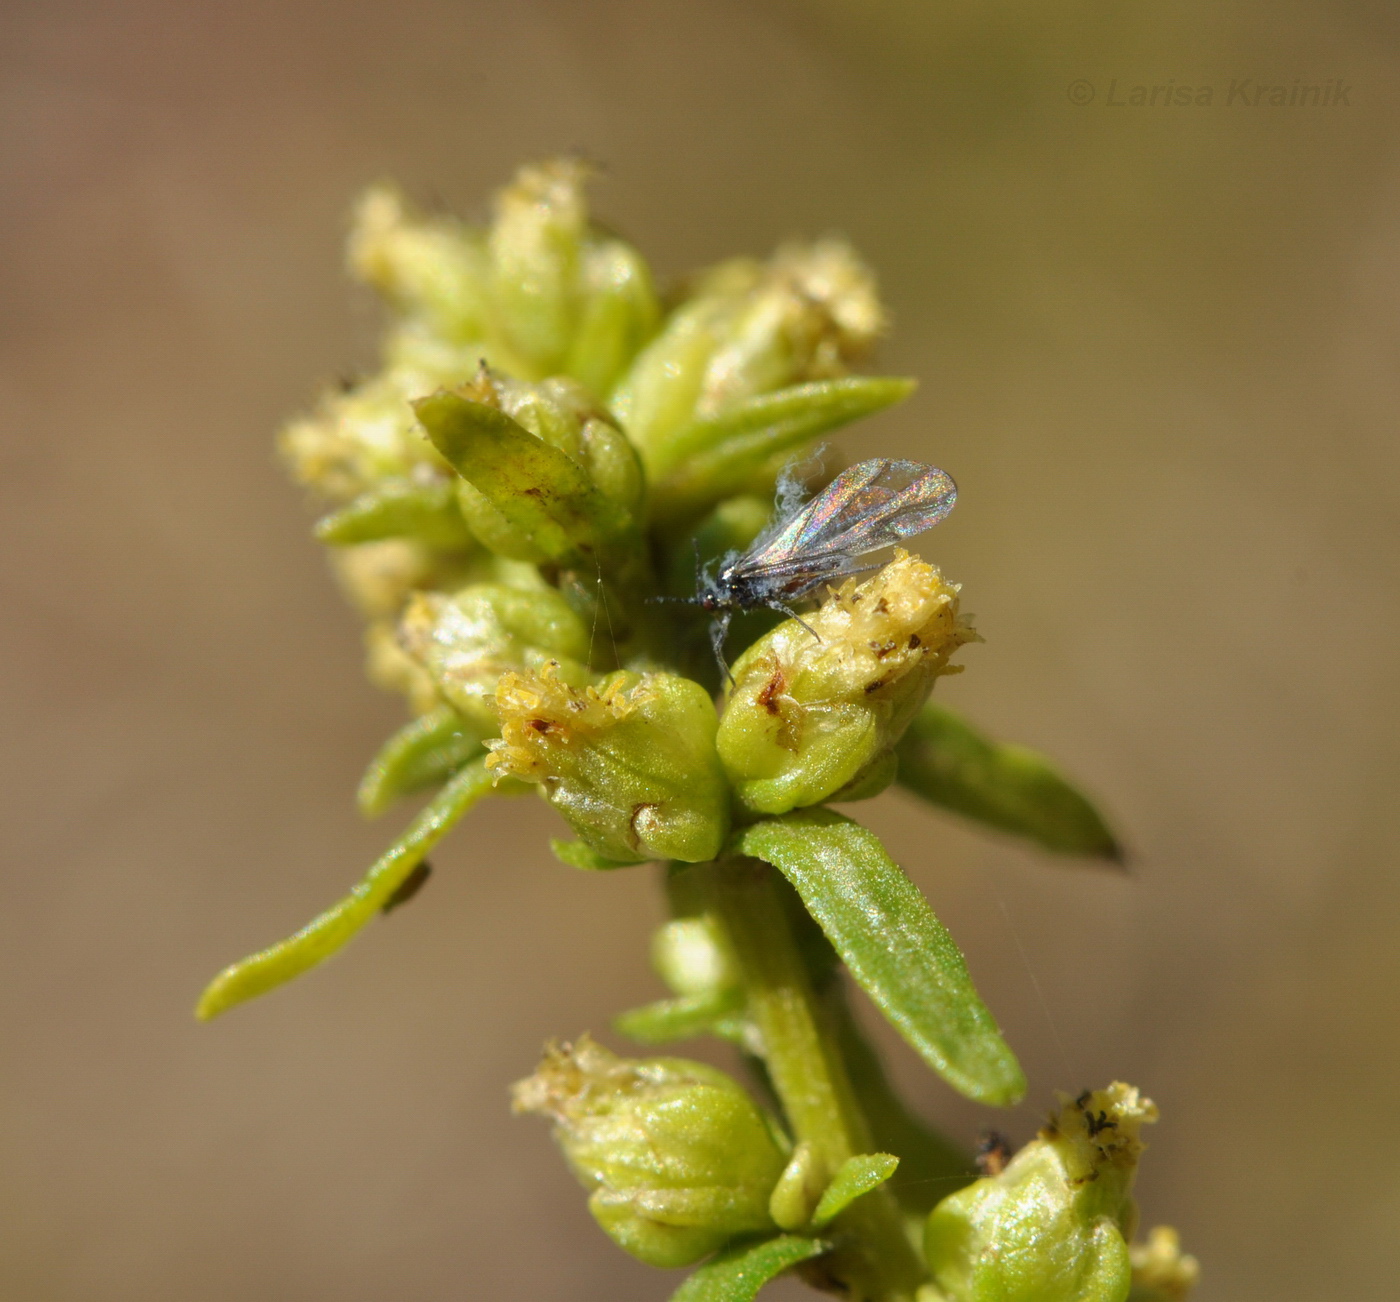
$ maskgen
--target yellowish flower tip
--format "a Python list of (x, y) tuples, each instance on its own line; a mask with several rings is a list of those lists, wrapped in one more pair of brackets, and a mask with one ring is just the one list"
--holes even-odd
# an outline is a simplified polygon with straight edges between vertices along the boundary
[(582, 226), (586, 220), (585, 187), (597, 170), (584, 159), (574, 156), (562, 156), (523, 166), (510, 184), (498, 192), (495, 198), (497, 221), (507, 222), (531, 209), (538, 209), (572, 226)]
[(874, 274), (846, 241), (830, 237), (808, 244), (789, 244), (778, 249), (772, 264), (774, 277), (788, 284), (796, 296), (818, 310), (824, 322), (811, 370), (814, 375), (843, 374), (846, 366), (864, 356), (888, 328), (887, 316), (878, 294)]
[(496, 687), (495, 702), (501, 725), (501, 737), (486, 744), (492, 752), (487, 759), (487, 766), (503, 775), (541, 783), (558, 772), (557, 762), (551, 758), (560, 749), (577, 747), (632, 713), (641, 698), (636, 694), (646, 690), (634, 675), (616, 674), (600, 690), (590, 686), (575, 689), (559, 677), (559, 663), (551, 660), (537, 673), (509, 671), (502, 674)]
[(352, 213), (350, 234), (347, 244), (347, 264), (352, 274), (362, 282), (383, 289), (393, 282), (395, 267), (391, 252), (393, 241), (409, 221), (409, 205), (401, 190), (390, 182), (373, 185), (359, 198)]
[(576, 1042), (552, 1042), (547, 1045), (535, 1074), (512, 1085), (512, 1111), (517, 1114), (542, 1115), (561, 1125), (594, 1112), (599, 1103), (634, 1090), (644, 1083), (635, 1063), (619, 1057), (584, 1033)]
[(1199, 1281), (1200, 1270), (1197, 1259), (1181, 1251), (1179, 1234), (1175, 1228), (1158, 1225), (1151, 1230), (1145, 1243), (1133, 1245), (1130, 1250), (1134, 1288), (1152, 1294), (1162, 1302), (1183, 1302)]
[(466, 400), (497, 409), (501, 408), (500, 387), (495, 376), (484, 361), (480, 361), (472, 378), (454, 387), (452, 391)]
[(913, 674), (929, 679), (962, 669), (947, 662), (959, 647), (978, 638), (974, 629), (959, 615), (959, 586), (946, 584), (937, 568), (900, 549), (892, 562), (863, 584), (851, 579), (829, 594), (819, 609), (802, 622), (788, 621), (759, 643), (754, 657), (742, 657), (736, 669), (735, 695), (757, 688), (771, 711), (820, 704), (830, 699), (871, 700), (897, 693), (898, 685)]
[(1077, 1169), (1071, 1173), (1071, 1180), (1093, 1180), (1107, 1167), (1133, 1171), (1145, 1146), (1139, 1137), (1140, 1127), (1157, 1121), (1159, 1114), (1156, 1105), (1136, 1088), (1121, 1082), (1114, 1082), (1105, 1089), (1085, 1091), (1076, 1097), (1060, 1094), (1061, 1108), (1040, 1132), (1041, 1139), (1061, 1142), (1067, 1149), (1067, 1165)]

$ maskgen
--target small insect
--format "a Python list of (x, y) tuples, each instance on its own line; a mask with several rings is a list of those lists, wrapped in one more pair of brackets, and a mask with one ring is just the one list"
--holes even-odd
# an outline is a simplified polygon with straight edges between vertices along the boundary
[(717, 573), (700, 573), (695, 603), (715, 616), (710, 633), (717, 661), (732, 681), (723, 653), (729, 625), (734, 612), (767, 606), (798, 620), (816, 636), (791, 607), (829, 582), (879, 567), (860, 563), (871, 554), (910, 538), (938, 524), (954, 507), (957, 490), (952, 478), (940, 469), (917, 462), (879, 458), (864, 461), (842, 472), (816, 497), (804, 505), (797, 504), (798, 490), (789, 480), (779, 483), (777, 516), (745, 553), (729, 552), (718, 563)]

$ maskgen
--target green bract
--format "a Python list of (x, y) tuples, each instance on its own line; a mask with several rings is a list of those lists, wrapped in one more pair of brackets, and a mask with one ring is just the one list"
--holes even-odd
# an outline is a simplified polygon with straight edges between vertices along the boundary
[[(315, 534), (364, 624), (370, 678), (405, 698), (411, 716), (369, 761), (357, 798), (367, 816), (420, 792), (427, 803), (345, 897), (285, 939), (223, 970), (200, 998), (197, 1015), (209, 1018), (308, 971), (423, 887), (429, 852), (480, 799), (535, 788), (573, 828), (552, 847), (564, 863), (593, 871), (660, 859), (670, 918), (657, 929), (652, 958), (665, 991), (616, 1018), (617, 1030), (647, 1044), (707, 1034), (738, 1049), (775, 1116), (717, 1069), (679, 1059), (622, 1060), (589, 1039), (548, 1051), (538, 1074), (515, 1089), (518, 1109), (546, 1114), (602, 1228), (632, 1255), (660, 1267), (704, 1262), (673, 1295), (681, 1302), (747, 1302), (784, 1270), (860, 1302), (1123, 1302), (1132, 1280), (1134, 1302), (1182, 1302), (1197, 1270), (1165, 1226), (1131, 1252), (1131, 1178), (1150, 1107), (1125, 1085), (1078, 1099), (1002, 1172), (977, 1181), (963, 1145), (944, 1139), (901, 1100), (849, 1001), (858, 990), (949, 1086), (983, 1105), (1014, 1104), (1026, 1082), (951, 935), (874, 834), (825, 806), (875, 796), (896, 780), (933, 804), (1057, 852), (1117, 859), (1119, 846), (1094, 806), (1041, 755), (991, 741), (927, 696), (974, 633), (959, 614), (959, 588), (912, 554), (820, 593), (799, 618), (740, 610), (730, 630), (734, 681), (722, 683), (696, 597), (698, 569), (748, 549), (773, 520), (776, 481), (827, 433), (901, 402), (913, 381), (848, 373), (885, 328), (872, 274), (842, 240), (785, 245), (767, 260), (735, 258), (679, 282), (661, 299), (643, 255), (589, 216), (586, 165), (565, 157), (528, 166), (499, 194), (485, 227), (419, 212), (391, 185), (373, 187), (355, 209), (348, 263), (389, 310), (378, 369), (331, 389), (280, 435), (289, 470), (320, 502)], [(475, 872), (502, 872), (490, 845), (477, 842)]]

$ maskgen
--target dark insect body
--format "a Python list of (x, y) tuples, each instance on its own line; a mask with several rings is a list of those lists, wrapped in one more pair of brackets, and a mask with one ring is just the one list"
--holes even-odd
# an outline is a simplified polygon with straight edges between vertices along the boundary
[(730, 620), (735, 612), (768, 606), (802, 622), (791, 606), (829, 583), (879, 567), (862, 562), (873, 553), (905, 541), (938, 524), (953, 508), (958, 490), (944, 470), (917, 462), (879, 458), (859, 463), (839, 474), (814, 500), (793, 508), (794, 489), (780, 483), (777, 517), (745, 553), (730, 552), (718, 562), (717, 572), (700, 574), (695, 603), (716, 616), (710, 632), (717, 660), (728, 676), (723, 650)]

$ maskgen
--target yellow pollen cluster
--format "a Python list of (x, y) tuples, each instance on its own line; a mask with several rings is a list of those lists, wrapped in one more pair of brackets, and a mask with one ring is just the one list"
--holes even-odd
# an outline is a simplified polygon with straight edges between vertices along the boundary
[(571, 746), (626, 718), (637, 704), (627, 689), (637, 683), (636, 675), (617, 675), (600, 690), (590, 686), (579, 689), (570, 686), (558, 676), (558, 662), (549, 662), (538, 674), (509, 671), (501, 675), (494, 697), (501, 724), (501, 739), (488, 742), (487, 766), (502, 775), (540, 782), (556, 771), (549, 754), (561, 746)]

